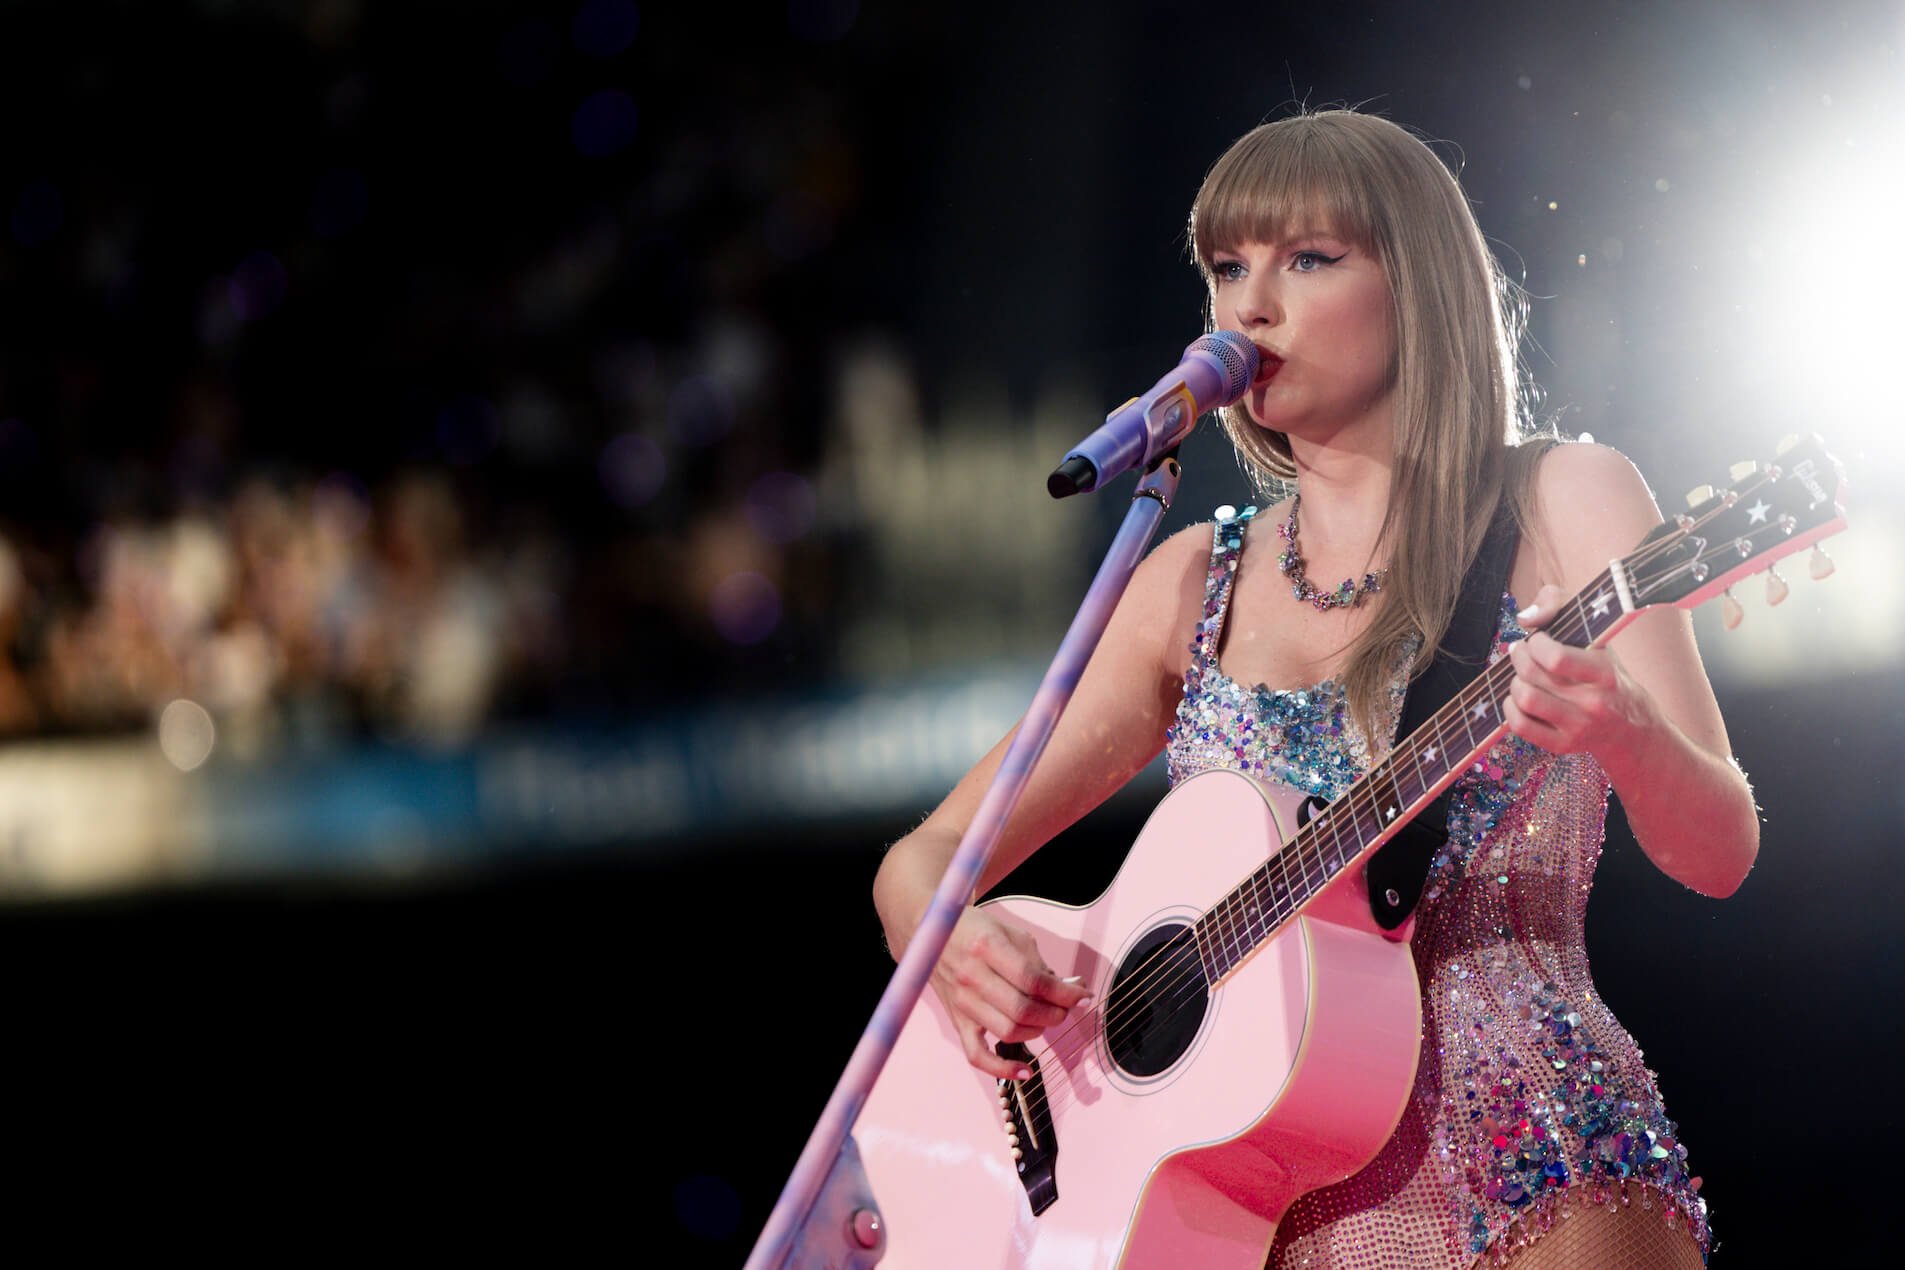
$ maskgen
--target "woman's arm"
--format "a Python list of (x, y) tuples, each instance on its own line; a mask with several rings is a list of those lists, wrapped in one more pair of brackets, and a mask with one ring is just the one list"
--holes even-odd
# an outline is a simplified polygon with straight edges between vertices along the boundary
[[(980, 877), (979, 892), (989, 890), (1046, 842), (1116, 791), (1159, 752), (1181, 691), (1194, 624), (1200, 614), (1211, 528), (1199, 524), (1175, 535), (1151, 553), (1137, 569)], [(1044, 961), (1029, 933), (976, 908), (962, 917), (933, 976), (933, 986), (952, 1014), (971, 1063), (996, 1076), (1011, 1077), (1015, 1065), (999, 1058), (984, 1041), (986, 1032), (1003, 1041), (1025, 1040), (1057, 1022), (1082, 998), (1084, 989), (1060, 982)], [(894, 958), (902, 956), (1013, 737), (1009, 733), (961, 781), (925, 821), (888, 851), (874, 880), (874, 899)]]
[[(1695, 645), (1690, 615), (1672, 608), (1650, 610), (1627, 625), (1610, 647), (1580, 651), (1538, 632), (1510, 649), (1517, 674), (1504, 712), (1512, 732), (1557, 753), (1590, 751), (1607, 772), (1641, 848), (1665, 873), (1704, 894), (1723, 898), (1737, 889), (1755, 862), (1760, 826), (1750, 787), (1731, 755), (1726, 729)], [(1617, 558), (1630, 553), (1661, 517), (1640, 475), (1622, 455), (1598, 445), (1557, 446), (1543, 460), (1536, 479), (1535, 538), (1544, 583), (1523, 626), (1545, 625), (1564, 602)]]

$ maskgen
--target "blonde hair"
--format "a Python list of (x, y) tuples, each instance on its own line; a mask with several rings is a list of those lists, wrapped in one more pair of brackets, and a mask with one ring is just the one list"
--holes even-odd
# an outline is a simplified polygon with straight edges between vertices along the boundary
[[(1446, 632), (1459, 598), (1461, 582), (1504, 495), (1525, 526), (1538, 447), (1513, 449), (1532, 436), (1533, 389), (1522, 377), (1517, 352), (1526, 303), (1492, 256), (1454, 175), (1424, 142), (1391, 121), (1349, 110), (1335, 109), (1301, 114), (1259, 126), (1236, 141), (1212, 167), (1195, 199), (1189, 225), (1190, 248), (1208, 285), (1215, 253), (1322, 228), (1373, 253), (1389, 283), (1395, 336), (1395, 451), (1391, 495), (1378, 541), (1387, 545), (1389, 572), (1372, 622), (1351, 646), (1342, 680), (1352, 713), (1371, 739), (1382, 739), (1390, 678), (1408, 642), (1419, 639), (1411, 676), (1427, 668)], [(1297, 477), (1287, 436), (1260, 427), (1237, 405), (1222, 411), (1223, 426), (1254, 482), (1270, 497)]]

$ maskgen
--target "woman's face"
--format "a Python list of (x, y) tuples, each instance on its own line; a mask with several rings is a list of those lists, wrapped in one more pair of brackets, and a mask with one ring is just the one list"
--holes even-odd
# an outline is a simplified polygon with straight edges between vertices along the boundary
[(1213, 253), (1213, 311), (1217, 328), (1239, 331), (1254, 342), (1262, 356), (1261, 370), (1240, 404), (1258, 425), (1305, 440), (1323, 441), (1362, 421), (1385, 421), (1394, 391), (1396, 343), (1388, 281), (1371, 251), (1320, 230), (1278, 243), (1252, 243)]

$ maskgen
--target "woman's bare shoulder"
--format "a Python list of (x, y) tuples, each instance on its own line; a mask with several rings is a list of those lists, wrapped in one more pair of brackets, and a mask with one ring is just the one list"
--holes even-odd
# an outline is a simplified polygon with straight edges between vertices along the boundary
[(1587, 441), (1555, 445), (1542, 456), (1534, 478), (1534, 531), (1558, 566), (1554, 580), (1566, 586), (1578, 585), (1601, 570), (1609, 559), (1625, 554), (1661, 519), (1655, 500), (1639, 470), (1626, 455), (1610, 447)]
[(1571, 441), (1549, 446), (1540, 456), (1536, 479), (1541, 494), (1564, 493), (1576, 499), (1581, 496), (1631, 499), (1637, 492), (1651, 501), (1651, 495), (1638, 469), (1627, 456), (1615, 448), (1592, 441)]

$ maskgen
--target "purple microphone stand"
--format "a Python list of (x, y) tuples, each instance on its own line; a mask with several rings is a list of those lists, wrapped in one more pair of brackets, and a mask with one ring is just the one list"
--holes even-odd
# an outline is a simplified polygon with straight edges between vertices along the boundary
[(981, 872), (1133, 574), (1175, 496), (1181, 472), (1174, 447), (1148, 469), (1136, 487), (1129, 510), (1030, 705), (904, 956), (900, 961), (746, 1263), (746, 1270), (866, 1270), (878, 1262), (885, 1248), (884, 1226), (849, 1132), (960, 917), (971, 902)]

